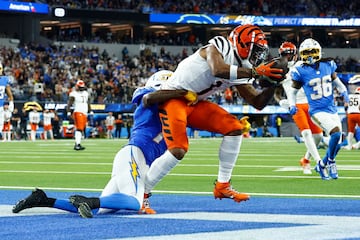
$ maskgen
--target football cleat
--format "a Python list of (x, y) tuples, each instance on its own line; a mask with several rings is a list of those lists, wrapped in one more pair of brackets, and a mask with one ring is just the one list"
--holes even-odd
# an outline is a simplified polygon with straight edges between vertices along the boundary
[(74, 146), (74, 150), (80, 151), (78, 150), (83, 150), (86, 148), (80, 145), (81, 144), (77, 144)]
[(333, 179), (338, 179), (338, 175), (337, 168), (335, 161), (330, 161), (329, 159), (327, 167), (328, 168), (329, 176)]
[(300, 164), (302, 166), (303, 170), (303, 174), (312, 174), (310, 162), (311, 161), (307, 159), (303, 157), (302, 159), (301, 157)]
[(149, 198), (152, 194), (151, 193), (147, 194), (145, 193), (144, 195), (143, 204), (140, 210), (139, 209), (139, 214), (156, 214), (156, 211), (150, 207), (150, 203)]
[(320, 176), (323, 180), (328, 180), (330, 179), (328, 175), (326, 167), (322, 167), (320, 163), (320, 160), (316, 165), (314, 169)]
[(250, 199), (250, 197), (248, 194), (242, 193), (239, 192), (232, 188), (232, 187), (230, 183), (231, 182), (221, 183), (216, 180), (215, 182), (215, 186), (213, 192), (215, 199), (219, 198), (220, 200), (223, 198), (228, 198), (232, 199), (236, 202), (246, 201)]
[(92, 210), (90, 206), (91, 204), (92, 199), (88, 198), (84, 196), (78, 195), (73, 195), (69, 197), (69, 201), (77, 208), (80, 216), (84, 218), (92, 218), (93, 216)]
[(44, 191), (40, 189), (36, 188), (36, 189), (32, 191), (32, 193), (26, 198), (21, 200), (16, 203), (12, 210), (13, 213), (18, 213), (23, 210), (26, 209), (36, 207), (51, 207), (49, 203), (48, 198)]

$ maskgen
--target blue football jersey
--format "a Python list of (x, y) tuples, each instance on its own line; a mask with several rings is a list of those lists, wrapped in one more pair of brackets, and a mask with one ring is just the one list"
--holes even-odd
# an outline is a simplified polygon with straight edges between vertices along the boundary
[(0, 107), (4, 106), (4, 102), (6, 101), (6, 88), (9, 84), (10, 86), (10, 81), (8, 77), (6, 76), (0, 76)]
[(153, 161), (160, 156), (166, 151), (167, 147), (162, 135), (162, 128), (159, 116), (158, 110), (158, 106), (156, 105), (149, 106), (145, 108), (142, 102), (142, 97), (146, 94), (156, 90), (152, 88), (139, 88), (134, 92), (132, 102), (138, 105), (134, 112), (134, 123), (129, 141), (129, 145), (135, 145), (141, 149), (145, 157), (147, 165), (150, 166)]
[(299, 65), (291, 72), (291, 76), (293, 80), (301, 82), (303, 88), (308, 100), (309, 106), (309, 110), (310, 116), (318, 112), (323, 112), (336, 113), (337, 111), (334, 100), (333, 91), (333, 85), (331, 77), (332, 73), (334, 73), (337, 68), (336, 62), (332, 61), (326, 62), (319, 62), (319, 66), (317, 70), (314, 64), (313, 66), (303, 64)]

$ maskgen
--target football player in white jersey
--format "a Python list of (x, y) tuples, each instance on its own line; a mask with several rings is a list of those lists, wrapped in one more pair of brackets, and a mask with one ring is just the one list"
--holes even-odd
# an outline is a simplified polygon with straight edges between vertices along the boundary
[(154, 94), (150, 96), (149, 94), (157, 90), (160, 86), (172, 73), (171, 71), (163, 70), (152, 75), (147, 82), (145, 87), (139, 88), (134, 92), (132, 102), (137, 105), (134, 115), (134, 121), (133, 130), (128, 143), (119, 150), (114, 159), (111, 178), (102, 192), (100, 197), (94, 197), (90, 198), (78, 195), (71, 196), (70, 199), (56, 199), (47, 196), (43, 190), (39, 189), (35, 189), (30, 196), (19, 201), (13, 208), (13, 212), (16, 213), (28, 208), (39, 207), (49, 207), (56, 208), (72, 212), (79, 212), (81, 216), (87, 218), (92, 217), (94, 213), (114, 212), (121, 209), (133, 210), (148, 214), (152, 214), (156, 213), (149, 205), (148, 194), (144, 194), (144, 179), (149, 167), (155, 159), (165, 152), (167, 148), (161, 132), (161, 125), (158, 112), (158, 107), (157, 102), (166, 100), (173, 97), (183, 97), (191, 96), (196, 99), (196, 95), (183, 90), (177, 91), (172, 91), (167, 94)]
[(360, 128), (360, 79), (359, 75), (356, 75), (350, 79), (349, 82), (348, 89), (349, 87), (349, 104), (346, 112), (347, 116), (347, 123), (348, 133), (347, 137), (348, 145), (343, 148), (347, 150), (355, 149), (359, 149), (360, 145), (360, 141), (352, 145), (352, 140), (354, 137), (356, 126)]
[(3, 126), (4, 122), (4, 115), (3, 113), (4, 109), (4, 105), (7, 99), (9, 104), (8, 108), (11, 113), (14, 109), (13, 95), (11, 90), (10, 81), (9, 77), (3, 75), (3, 66), (1, 62), (0, 63), (0, 134), (2, 135)]
[[(299, 110), (292, 117), (295, 123), (299, 129), (301, 134), (307, 150), (304, 156), (300, 161), (300, 164), (303, 168), (303, 174), (311, 174), (310, 157), (312, 156), (317, 163), (321, 159), (320, 155), (317, 149), (317, 145), (318, 145), (322, 138), (323, 132), (321, 128), (312, 121), (308, 111), (309, 107), (307, 99), (305, 94), (302, 88), (298, 92), (296, 96), (296, 106)], [(296, 64), (297, 56), (297, 51), (296, 47), (293, 43), (289, 42), (283, 42), (279, 49), (279, 53), (281, 57), (288, 57), (288, 66), (290, 69)], [(285, 80), (282, 82), (282, 86), (287, 96), (292, 84), (290, 73), (288, 73)], [(289, 108), (288, 99), (284, 99), (279, 101), (280, 106), (287, 109)], [(300, 60), (297, 64), (301, 64)]]
[(43, 113), (43, 127), (44, 131), (43, 132), (44, 140), (47, 140), (49, 134), (51, 140), (54, 140), (52, 126), (52, 120), (55, 116), (54, 112), (52, 112), (48, 109), (45, 109)]
[(290, 114), (294, 115), (297, 111), (296, 102), (296, 94), (301, 87), (304, 89), (309, 105), (309, 112), (312, 120), (322, 128), (330, 138), (328, 148), (325, 157), (317, 163), (315, 170), (323, 180), (338, 179), (338, 174), (335, 158), (341, 146), (340, 141), (341, 141), (342, 131), (341, 121), (337, 113), (337, 109), (334, 103), (334, 98), (333, 94), (335, 86), (343, 98), (346, 106), (349, 102), (348, 92), (345, 86), (337, 76), (336, 71), (337, 67), (335, 62), (330, 59), (322, 59), (322, 49), (319, 43), (312, 38), (308, 38), (301, 43), (299, 49), (299, 53), (302, 63), (294, 67), (291, 72), (292, 86), (288, 92), (288, 97), (290, 108)]
[[(78, 80), (76, 83), (75, 88), (71, 93), (70, 91), (67, 107), (67, 113), (68, 117), (72, 116), (74, 121), (75, 129), (75, 143), (74, 150), (84, 150), (85, 148), (81, 144), (82, 137), (86, 127), (87, 123), (87, 116), (88, 112), (93, 115), (90, 104), (89, 99), (89, 95), (86, 89), (85, 82), (82, 80)], [(73, 107), (73, 113), (71, 114), (71, 107)]]
[(113, 138), (113, 131), (115, 124), (115, 117), (113, 116), (113, 112), (109, 112), (107, 116), (106, 117), (105, 122), (107, 133), (107, 138), (109, 139)]
[(3, 116), (4, 120), (3, 131), (3, 141), (11, 141), (11, 121), (12, 113), (9, 109), (9, 105), (7, 104), (5, 104), (4, 107)]
[(38, 127), (39, 124), (41, 119), (40, 118), (40, 112), (39, 114), (38, 109), (35, 105), (29, 113), (29, 121), (31, 129), (30, 134), (30, 139), (33, 141), (37, 140), (36, 139), (36, 134)]
[(180, 62), (171, 78), (162, 85), (161, 90), (185, 89), (197, 93), (199, 102), (190, 105), (184, 99), (172, 99), (159, 106), (163, 127), (163, 133), (168, 149), (165, 153), (152, 164), (146, 178), (146, 184), (145, 193), (150, 192), (157, 183), (181, 161), (188, 149), (188, 139), (186, 130), (187, 126), (224, 135), (219, 151), (219, 168), (217, 180), (215, 184), (214, 193), (215, 198), (230, 198), (237, 202), (248, 200), (250, 195), (234, 190), (229, 183), (239, 153), (242, 140), (242, 134), (247, 130), (248, 122), (244, 120), (240, 121), (217, 104), (207, 101), (207, 97), (218, 91), (222, 91), (231, 86), (236, 86), (239, 93), (247, 103), (259, 109), (263, 108), (273, 96), (275, 87), (271, 85), (259, 92), (252, 85), (254, 78), (260, 75), (283, 78), (283, 69), (273, 68), (273, 64), (262, 64), (268, 54), (268, 47), (264, 32), (258, 27), (250, 24), (235, 27), (228, 37), (217, 36), (209, 40), (208, 44)]

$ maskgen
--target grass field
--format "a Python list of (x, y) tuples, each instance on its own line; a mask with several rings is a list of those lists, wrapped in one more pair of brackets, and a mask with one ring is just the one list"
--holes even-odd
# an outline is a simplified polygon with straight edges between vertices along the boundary
[[(87, 150), (78, 152), (73, 150), (73, 140), (38, 141), (4, 142), (0, 143), (0, 189), (32, 189), (37, 186), (46, 189), (65, 191), (101, 191), (110, 177), (113, 158), (118, 150), (126, 143), (126, 139), (117, 140), (99, 139), (84, 139), (83, 144)], [(237, 190), (259, 196), (321, 197), (330, 198), (353, 198), (360, 199), (360, 151), (355, 150), (351, 151), (341, 150), (338, 155), (337, 159), (339, 174), (339, 180), (324, 181), (313, 171), (313, 175), (303, 175), (298, 163), (305, 150), (304, 144), (299, 144), (291, 138), (253, 138), (243, 140), (242, 149), (233, 173), (232, 184)], [(211, 194), (218, 167), (218, 148), (222, 138), (204, 138), (202, 139), (191, 139), (189, 152), (179, 165), (155, 188), (154, 193)], [(320, 154), (324, 156), (325, 150), (320, 148)]]

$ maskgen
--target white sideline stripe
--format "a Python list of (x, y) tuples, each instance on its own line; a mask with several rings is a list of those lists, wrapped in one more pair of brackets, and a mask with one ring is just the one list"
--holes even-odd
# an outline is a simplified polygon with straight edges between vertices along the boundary
[[(17, 173), (38, 174), (69, 174), (90, 175), (109, 175), (112, 173), (110, 172), (84, 172), (62, 171), (39, 171), (19, 170), (0, 170), (0, 173)], [(233, 179), (234, 177), (243, 178), (279, 178), (298, 179), (319, 179), (319, 176), (291, 176), (269, 175), (232, 175)], [(217, 174), (195, 174), (171, 173), (167, 175), (170, 176), (183, 176), (202, 177), (217, 177)], [(360, 177), (348, 177), (344, 176), (343, 178), (341, 175), (341, 179), (360, 179)]]
[(33, 164), (50, 165), (108, 165), (112, 166), (114, 164), (112, 163), (102, 163), (80, 162), (23, 162), (25, 161), (20, 162), (16, 161), (17, 162), (9, 161), (0, 161), (0, 164), (28, 164), (32, 165)]
[[(359, 171), (360, 169), (360, 165), (338, 165), (337, 163), (337, 169), (340, 170)], [(303, 169), (300, 167), (294, 167), (288, 166), (290, 167), (280, 167), (279, 169), (273, 170), (276, 171), (298, 171)]]
[[(287, 197), (307, 197), (330, 198), (339, 198), (360, 199), (360, 195), (342, 195), (330, 194), (332, 195), (326, 194), (298, 194), (294, 193), (290, 194), (282, 193), (247, 193), (254, 196), (260, 196)], [(100, 192), (104, 189), (86, 188), (73, 188), (51, 187), (43, 187), (41, 186), (37, 188), (39, 188), (44, 190), (65, 191), (74, 192), (72, 191), (96, 192)], [(178, 191), (158, 190), (153, 190), (152, 192), (156, 193), (173, 194), (177, 194), (200, 195), (211, 195), (214, 193), (210, 192), (206, 192), (184, 191)], [(32, 190), (36, 187), (18, 186), (0, 186), (0, 189), (23, 190)]]
[[(286, 240), (291, 239), (302, 240), (315, 239), (319, 240), (334, 239), (359, 239), (360, 235), (360, 230), (358, 226), (359, 217), (349, 216), (332, 216), (310, 215), (274, 214), (227, 213), (189, 212), (187, 213), (178, 213), (147, 215), (138, 215), (128, 216), (132, 218), (168, 219), (198, 220), (203, 221), (227, 221), (238, 222), (239, 229), (231, 231), (207, 232), (201, 232), (185, 234), (179, 234), (152, 236), (137, 237), (136, 239), (149, 240), (165, 240), (169, 239), (176, 240), (196, 240), (200, 239), (215, 240), (251, 239), (256, 240)], [(241, 224), (246, 222), (259, 223), (268, 223), (299, 224), (304, 226), (269, 227), (250, 229), (241, 229)], [(134, 238), (121, 238), (125, 240), (129, 240)]]
[[(39, 162), (13, 161), (0, 161), (0, 164), (26, 164), (33, 165), (31, 164), (37, 165), (35, 164), (50, 165), (97, 165), (112, 166), (113, 164), (114, 163), (82, 162)], [(299, 165), (299, 167), (290, 166), (270, 165), (235, 165), (236, 168), (279, 168), (273, 171), (301, 171), (302, 169)], [(181, 163), (176, 166), (179, 167), (214, 167), (218, 168), (218, 164), (191, 164)], [(337, 168), (340, 170), (347, 170), (356, 171), (360, 170), (360, 165), (341, 165), (337, 164)]]

